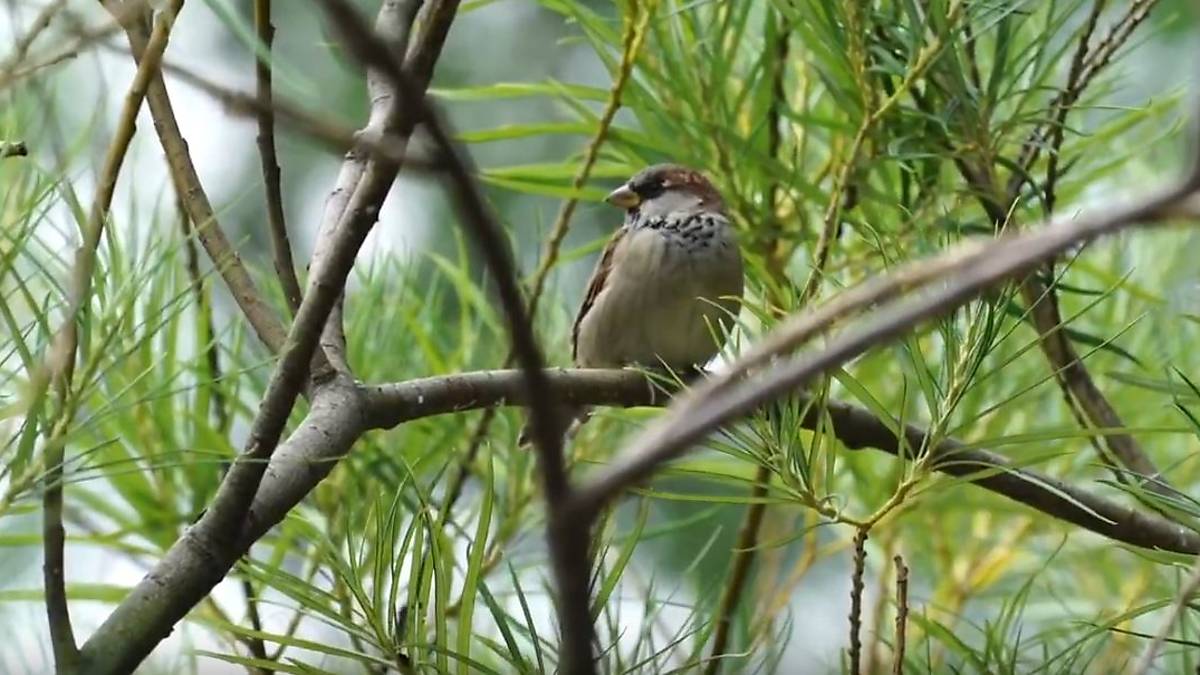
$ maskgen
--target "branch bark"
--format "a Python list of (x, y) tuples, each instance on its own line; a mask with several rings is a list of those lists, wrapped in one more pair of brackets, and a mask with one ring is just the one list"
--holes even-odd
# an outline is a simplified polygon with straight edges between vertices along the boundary
[[(1196, 217), (1198, 177), (1194, 171), (1183, 184), (1134, 204), (1058, 220), (1038, 230), (1017, 236), (1009, 235), (981, 244), (969, 241), (929, 260), (914, 262), (865, 285), (882, 294), (898, 285), (923, 265), (943, 268), (944, 285), (911, 302), (898, 301), (873, 313), (877, 318), (858, 330), (849, 331), (831, 341), (827, 348), (811, 355), (774, 364), (771, 369), (751, 379), (734, 383), (734, 375), (745, 370), (747, 362), (769, 359), (772, 352), (759, 348), (731, 368), (730, 373), (715, 379), (671, 407), (672, 411), (647, 429), (618, 460), (599, 473), (589, 485), (580, 488), (577, 516), (586, 518), (619, 493), (645, 479), (663, 463), (683, 453), (713, 430), (865, 352), (870, 347), (889, 341), (924, 320), (950, 312), (999, 282), (1018, 276), (1074, 246), (1138, 224), (1178, 217)], [(764, 344), (791, 342), (790, 325), (764, 340)], [(810, 329), (828, 328), (818, 323)]]
[(259, 151), (266, 197), (267, 217), (276, 274), (283, 289), (288, 308), (294, 315), (299, 308), (302, 294), (296, 272), (283, 207), (280, 168), (278, 164), (274, 132), (273, 83), (271, 55), (275, 29), (271, 21), (271, 0), (254, 0), (254, 20), (263, 53), (256, 58), (256, 94), (261, 105), (256, 115), (258, 130), (256, 140)]
[[(268, 530), (332, 468), (333, 462), (323, 463), (307, 474), (300, 467), (274, 464), (275, 450), (292, 407), (303, 386), (329, 315), (339, 298), (359, 247), (374, 223), (397, 167), (390, 167), (390, 177), (371, 184), (374, 190), (357, 189), (346, 204), (345, 219), (319, 246), (307, 291), (288, 335), (281, 345), (282, 353), (253, 424), (247, 446), (224, 479), (210, 508), (168, 551), (163, 560), (126, 597), (84, 646), (82, 660), (89, 673), (115, 673), (131, 671), (193, 606), (220, 581), (250, 544)], [(360, 406), (347, 376), (333, 372), (319, 360), (314, 367), (313, 405), (306, 423), (285, 443), (284, 462), (298, 453), (307, 454), (332, 447), (344, 452), (363, 430), (357, 415)], [(170, 110), (161, 78), (157, 78), (160, 107), (151, 106), (165, 148), (178, 150), (177, 163), (172, 163), (178, 183), (189, 184), (190, 161)], [(380, 22), (390, 22), (402, 4), (388, 1), (380, 11)], [(127, 27), (135, 55), (144, 51), (137, 25)], [(439, 50), (446, 31), (428, 24), (426, 29), (442, 36), (424, 45)], [(287, 492), (287, 485), (305, 485), (303, 492)], [(275, 500), (261, 505), (258, 498), (265, 493)], [(409, 132), (417, 118), (407, 117)], [(256, 318), (243, 306), (252, 324)], [(280, 499), (280, 492), (295, 499)], [(432, 68), (433, 60), (422, 61)]]
[(443, 115), (411, 81), (403, 63), (365, 27), (347, 0), (322, 0), (323, 7), (345, 38), (352, 53), (365, 65), (384, 72), (425, 129), (444, 163), (448, 184), (463, 225), (476, 246), (494, 280), (499, 301), (508, 326), (515, 360), (521, 369), (528, 392), (532, 434), (538, 457), (548, 514), (547, 534), (558, 592), (556, 597), (562, 642), (560, 667), (567, 674), (582, 675), (596, 672), (592, 651), (593, 628), (590, 610), (590, 529), (565, 516), (564, 506), (573, 497), (563, 450), (562, 426), (557, 419), (559, 404), (550, 394), (544, 364), (519, 287), (513, 257), (498, 221), (483, 196), (469, 157), (456, 142)]
[[(830, 432), (850, 450), (875, 449), (909, 461), (913, 449), (928, 447), (930, 467), (935, 471), (964, 479), (984, 489), (1110, 539), (1133, 546), (1191, 554), (1200, 553), (1200, 534), (1153, 514), (1149, 514), (1046, 475), (1016, 466), (1001, 454), (982, 449), (969, 449), (964, 442), (948, 437), (928, 446), (927, 430), (912, 424), (904, 426), (902, 443), (891, 425), (865, 408), (837, 401), (827, 401), (824, 414), (828, 415)], [(369, 428), (388, 428), (419, 418), (496, 406), (527, 406), (528, 394), (522, 383), (520, 370), (499, 370), (456, 374), (364, 387), (365, 423)], [(643, 374), (632, 370), (548, 369), (545, 373), (551, 395), (567, 404), (628, 407), (641, 406), (664, 406), (671, 402), (671, 393), (650, 382)], [(799, 424), (810, 431), (820, 425), (822, 412), (812, 405)], [(802, 407), (811, 402), (810, 393), (792, 389), (788, 394)]]
[[(166, 157), (176, 189), (182, 200), (202, 245), (256, 334), (272, 353), (278, 353), (283, 346), (287, 333), (279, 317), (267, 303), (219, 224), (190, 157), (186, 143), (178, 126), (171, 101), (161, 73), (155, 73), (149, 84), (146, 97), (158, 136)], [(135, 60), (141, 61), (146, 50), (147, 38), (146, 13), (129, 18), (111, 1), (104, 4), (122, 22)]]

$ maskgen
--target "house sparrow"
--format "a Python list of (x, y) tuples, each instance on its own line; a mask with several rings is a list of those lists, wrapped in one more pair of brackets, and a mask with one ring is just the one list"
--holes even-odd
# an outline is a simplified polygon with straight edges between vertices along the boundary
[[(625, 221), (608, 242), (592, 274), (572, 330), (572, 356), (576, 366), (590, 368), (617, 368), (629, 365), (669, 368), (677, 372), (701, 367), (720, 351), (738, 312), (743, 289), (743, 263), (733, 228), (724, 213), (722, 199), (713, 184), (697, 171), (670, 163), (646, 167), (606, 197), (607, 203), (626, 209)], [(569, 411), (569, 418), (581, 422), (586, 413)]]

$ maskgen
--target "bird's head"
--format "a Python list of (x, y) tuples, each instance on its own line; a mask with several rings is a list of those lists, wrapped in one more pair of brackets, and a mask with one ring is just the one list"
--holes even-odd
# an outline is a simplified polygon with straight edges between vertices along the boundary
[(680, 212), (719, 211), (723, 208), (722, 199), (713, 184), (700, 172), (683, 166), (671, 164), (659, 164), (647, 168), (639, 172), (607, 196), (606, 201), (625, 210), (631, 215), (649, 218)]

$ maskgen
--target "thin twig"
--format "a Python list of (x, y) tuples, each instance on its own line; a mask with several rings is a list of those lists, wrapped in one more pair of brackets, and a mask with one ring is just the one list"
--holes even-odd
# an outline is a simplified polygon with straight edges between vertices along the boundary
[(29, 49), (36, 40), (49, 26), (51, 22), (63, 9), (66, 4), (66, 0), (55, 0), (43, 7), (28, 29), (15, 40), (11, 54), (4, 61), (0, 68), (0, 81), (7, 80), (9, 76), (19, 68), (26, 58)]
[(93, 277), (98, 250), (109, 214), (116, 182), (136, 128), (136, 118), (167, 42), (174, 19), (182, 5), (182, 0), (175, 0), (157, 19), (145, 51), (145, 57), (139, 65), (124, 102), (113, 139), (106, 154), (99, 178), (97, 191), (84, 230), (84, 239), (77, 250), (72, 274), (70, 303), (63, 323), (56, 333), (46, 356), (43, 370), (34, 377), (35, 400), (40, 399), (51, 379), (56, 383), (60, 404), (59, 415), (47, 439), (45, 454), (46, 473), (43, 499), (44, 517), (44, 578), (47, 612), (56, 665), (60, 672), (73, 672), (78, 666), (80, 656), (72, 628), (65, 586), (65, 531), (63, 525), (63, 473), (64, 447), (73, 416), (68, 403), (79, 341), (79, 322), (91, 297)]
[(908, 570), (901, 555), (897, 554), (893, 559), (896, 567), (896, 611), (895, 624), (894, 655), (892, 671), (893, 675), (902, 675), (904, 666), (908, 609)]
[[(658, 4), (657, 0), (648, 0), (639, 12), (637, 2), (631, 3), (632, 12), (626, 20), (622, 41), (622, 55), (610, 88), (607, 100), (598, 120), (596, 130), (584, 151), (582, 161), (572, 181), (572, 189), (577, 192), (587, 183), (616, 114), (621, 106), (622, 94), (628, 82), (647, 33), (647, 29)], [(558, 260), (562, 243), (569, 229), (569, 225), (578, 203), (578, 197), (574, 195), (563, 201), (551, 227), (551, 233), (544, 246), (540, 263), (530, 283), (529, 313), (532, 319), (536, 314), (548, 275)]]
[(75, 42), (64, 48), (56, 50), (54, 54), (39, 59), (31, 65), (17, 70), (15, 61), (12, 71), (0, 67), (0, 92), (19, 81), (45, 69), (73, 58), (95, 44), (120, 31), (123, 24), (141, 15), (149, 0), (100, 0), (109, 10), (110, 18), (94, 26), (84, 26), (75, 19), (71, 12), (62, 12), (63, 18), (74, 24)]
[(1131, 671), (1132, 675), (1144, 675), (1148, 673), (1158, 653), (1172, 629), (1179, 620), (1184, 610), (1189, 604), (1200, 588), (1200, 557), (1198, 557), (1174, 601), (1166, 618), (1158, 631), (1139, 659), (1135, 668)]
[(272, 78), (273, 65), (270, 60), (275, 29), (271, 22), (271, 0), (254, 0), (254, 22), (263, 53), (256, 58), (256, 92), (260, 107), (257, 114), (258, 133), (256, 139), (259, 151), (266, 197), (267, 215), (275, 270), (282, 287), (289, 311), (294, 315), (300, 304), (301, 291), (294, 264), (283, 207), (280, 168), (278, 164), (275, 141)]
[(229, 413), (226, 400), (226, 394), (219, 382), (222, 377), (222, 370), (220, 360), (220, 345), (217, 339), (210, 300), (203, 283), (203, 276), (200, 269), (198, 252), (194, 239), (194, 235), (187, 212), (182, 203), (178, 203), (177, 207), (185, 254), (185, 266), (198, 315), (201, 330), (206, 342), (204, 349), (209, 378), (214, 384), (211, 390), (214, 420), (220, 433), (229, 432)]
[(747, 508), (746, 514), (739, 530), (726, 583), (717, 606), (716, 627), (714, 631), (710, 658), (705, 668), (706, 675), (714, 675), (718, 673), (724, 660), (735, 613), (740, 602), (757, 550), (758, 536), (765, 513), (765, 497), (771, 474), (767, 466), (759, 466), (755, 476), (755, 484), (751, 494), (752, 501)]
[[(407, 139), (394, 131), (387, 131), (370, 126), (357, 130), (328, 118), (308, 111), (285, 99), (275, 96), (272, 100), (270, 110), (278, 122), (336, 152), (350, 152), (346, 161), (376, 159), (386, 161), (413, 171), (426, 172), (438, 172), (442, 169), (437, 162), (425, 157), (406, 153)], [(250, 117), (256, 117), (265, 109), (256, 96), (222, 85), (197, 73), (185, 65), (165, 60), (161, 65), (162, 72), (176, 78), (210, 96), (231, 115)], [(118, 49), (102, 42), (100, 47), (127, 55), (128, 51)], [(346, 189), (338, 193), (348, 198)]]
[(1065, 91), (1072, 93), (1059, 102), (1055, 110), (1055, 117), (1051, 132), (1050, 146), (1047, 151), (1048, 159), (1043, 202), (1047, 218), (1053, 213), (1056, 200), (1056, 187), (1059, 174), (1060, 151), (1065, 138), (1066, 117), (1083, 90), (1079, 85), (1089, 47), (1090, 40), (1105, 5), (1105, 0), (1094, 0), (1092, 8), (1081, 31), (1077, 47), (1069, 68), (1066, 82)]
[(851, 675), (861, 675), (861, 611), (864, 582), (866, 552), (865, 546), (868, 535), (867, 529), (860, 528), (856, 530), (853, 545), (853, 570), (851, 580), (851, 603), (849, 617), (850, 628), (849, 641), (849, 653), (850, 667), (849, 671)]
[[(710, 657), (705, 668), (706, 675), (716, 675), (722, 667), (733, 622), (733, 617), (740, 603), (750, 570), (758, 553), (758, 537), (767, 507), (766, 496), (772, 472), (765, 462), (756, 469), (750, 499), (733, 552), (728, 576), (718, 604)], [(777, 12), (770, 12), (767, 17), (768, 25), (777, 25), (772, 78), (772, 102), (767, 120), (768, 140), (768, 155), (774, 158), (780, 153), (783, 143), (780, 127), (787, 104), (787, 94), (784, 84), (791, 39), (789, 22)], [(782, 192), (779, 181), (772, 181), (767, 197), (767, 229), (771, 234), (765, 242), (763, 251), (768, 262), (768, 269), (777, 287), (781, 287), (787, 280), (781, 260), (777, 260), (782, 232), (778, 217)], [(772, 302), (772, 306), (781, 306), (779, 302)]]
[[(945, 45), (945, 35), (934, 35), (927, 44), (921, 47), (897, 88), (874, 109), (864, 107), (865, 113), (851, 144), (846, 158), (835, 175), (834, 180), (813, 255), (812, 269), (800, 295), (801, 305), (816, 296), (824, 279), (825, 270), (846, 199), (846, 193), (853, 174), (858, 168), (859, 155), (867, 139), (868, 134), (899, 102), (922, 77), (926, 71), (936, 60)], [(965, 1), (951, 2), (945, 20), (948, 31), (964, 13)]]
[[(1049, 105), (1051, 111), (1071, 108), (1094, 79), (1111, 61), (1116, 52), (1121, 48), (1139, 25), (1147, 18), (1150, 11), (1158, 0), (1134, 0), (1129, 5), (1126, 13), (1091, 50), (1084, 53), (1076, 52), (1072, 60), (1071, 72), (1075, 75), (1073, 85), (1062, 88)], [(1009, 202), (1015, 200), (1032, 167), (1046, 146), (1047, 126), (1038, 126), (1032, 131), (1022, 147), (1015, 164), (1022, 169), (1011, 176), (1005, 189)], [(1097, 7), (1104, 4), (1103, 0), (1095, 0), (1092, 13), (1085, 22), (1081, 35), (1080, 46), (1085, 48), (1095, 27), (1094, 21), (1098, 20), (1099, 12)], [(1055, 115), (1052, 119), (1060, 127), (1062, 123)]]
[[(202, 245), (256, 334), (272, 353), (279, 353), (287, 334), (279, 317), (264, 299), (256, 284), (220, 226), (191, 159), (187, 145), (180, 130), (161, 74), (156, 73), (149, 83), (146, 97), (177, 193), (181, 196)], [(124, 26), (134, 58), (140, 62), (146, 49), (145, 18), (135, 18), (125, 22)]]

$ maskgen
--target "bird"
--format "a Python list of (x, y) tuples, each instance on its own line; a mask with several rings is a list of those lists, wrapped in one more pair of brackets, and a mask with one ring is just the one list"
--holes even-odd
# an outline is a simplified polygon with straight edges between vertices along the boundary
[[(632, 366), (669, 369), (674, 372), (696, 372), (723, 348), (739, 312), (744, 286), (743, 261), (733, 224), (729, 221), (720, 192), (702, 172), (676, 164), (655, 164), (640, 171), (605, 197), (607, 203), (625, 210), (624, 221), (607, 243), (593, 271), (571, 330), (572, 362), (580, 368), (618, 368)], [(565, 411), (570, 436), (587, 417), (586, 409)]]

